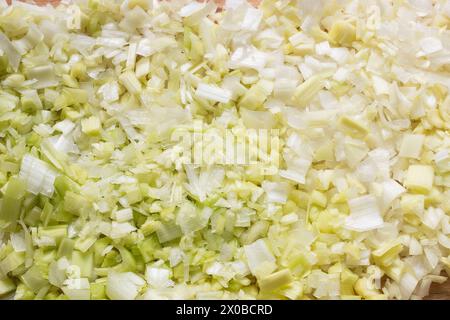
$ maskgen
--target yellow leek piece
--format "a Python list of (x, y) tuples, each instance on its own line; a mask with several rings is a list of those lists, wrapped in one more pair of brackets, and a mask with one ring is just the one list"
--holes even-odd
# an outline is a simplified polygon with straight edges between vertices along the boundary
[(72, 214), (78, 215), (80, 214), (83, 207), (85, 207), (86, 201), (86, 199), (82, 196), (75, 193), (71, 191), (67, 191), (65, 194), (64, 199), (64, 210)]
[(8, 272), (13, 271), (22, 265), (25, 261), (25, 256), (23, 252), (17, 252), (13, 251), (4, 259), (0, 262), (0, 274), (6, 275)]
[(319, 231), (325, 233), (333, 233), (336, 228), (338, 224), (339, 219), (337, 214), (335, 214), (336, 210), (335, 209), (331, 209), (329, 210), (325, 210), (320, 212), (315, 222), (315, 224)]
[(380, 266), (385, 267), (392, 265), (397, 258), (398, 258), (398, 254), (403, 250), (403, 245), (400, 243), (393, 244), (391, 243), (392, 244), (387, 244), (376, 250), (372, 252), (372, 257), (376, 264)]
[(367, 126), (362, 123), (362, 122), (346, 116), (342, 116), (339, 120), (339, 124), (344, 132), (355, 138), (362, 138), (366, 136), (368, 134), (369, 130)]
[(129, 204), (133, 204), (139, 202), (143, 199), (142, 193), (138, 185), (137, 186), (131, 187), (127, 190), (126, 197), (126, 198)]
[(249, 89), (242, 98), (239, 103), (240, 108), (246, 108), (252, 110), (254, 110), (261, 106), (267, 98), (271, 93), (273, 89), (273, 82), (268, 80), (264, 79), (260, 80)]
[(325, 208), (327, 204), (327, 198), (325, 194), (316, 190), (314, 190), (311, 194), (311, 203), (312, 205), (316, 205), (320, 207)]
[(285, 269), (271, 274), (265, 277), (258, 281), (259, 286), (262, 292), (263, 291), (273, 291), (277, 289), (287, 285), (291, 283), (293, 280), (291, 273), (288, 269)]
[(67, 237), (67, 225), (54, 225), (56, 226), (41, 227), (38, 229), (38, 233), (39, 237), (49, 237), (54, 239), (57, 244), (59, 244), (61, 240)]
[(22, 105), (23, 109), (28, 110), (35, 110), (42, 109), (42, 106), (37, 105), (36, 101), (34, 100), (30, 97), (26, 96), (22, 96), (20, 100)]
[(159, 221), (152, 220), (151, 218), (147, 218), (147, 219), (144, 224), (140, 227), (140, 229), (144, 236), (150, 235), (151, 234), (157, 231), (161, 224), (161, 222)]
[(425, 205), (428, 206), (435, 206), (441, 204), (439, 203), (444, 203), (444, 195), (435, 187), (433, 187), (429, 193), (425, 196)]
[(298, 208), (295, 202), (291, 200), (288, 200), (283, 206), (283, 212), (284, 214), (288, 214), (292, 212), (295, 212), (299, 209)]
[(134, 72), (128, 71), (126, 71), (120, 75), (119, 78), (120, 81), (123, 85), (128, 91), (129, 93), (134, 94), (138, 94), (142, 89), (140, 81), (137, 78)]
[(387, 276), (394, 280), (395, 281), (400, 281), (400, 279), (402, 275), (404, 272), (404, 263), (402, 260), (398, 258), (388, 267), (385, 267), (384, 270)]
[(3, 195), (2, 202), (0, 206), (0, 227), (8, 231), (14, 230), (17, 223), (18, 218), (19, 218), (23, 200), (26, 194), (26, 183), (18, 178), (12, 178), (8, 183), (7, 187)]
[(292, 300), (296, 300), (300, 298), (303, 294), (303, 286), (301, 282), (297, 281), (294, 281), (285, 287), (280, 289), (279, 292), (282, 295)]
[(91, 136), (99, 134), (101, 130), (101, 123), (98, 117), (94, 116), (90, 117), (81, 121), (82, 131), (84, 133)]
[(404, 194), (401, 198), (400, 205), (403, 213), (406, 214), (414, 214), (420, 216), (424, 211), (425, 199), (424, 195), (416, 194)]
[(91, 298), (93, 300), (102, 300), (107, 298), (106, 295), (106, 283), (96, 282), (90, 284)]
[(79, 268), (80, 275), (78, 276), (90, 278), (93, 276), (94, 266), (94, 256), (92, 251), (85, 252), (85, 253), (75, 250), (74, 250), (72, 254), (72, 264), (78, 266)]
[(131, 9), (137, 6), (139, 6), (143, 9), (146, 10), (150, 9), (150, 4), (151, 2), (147, 0), (129, 0), (128, 3), (128, 7)]
[(300, 44), (293, 47), (292, 48), (293, 53), (299, 55), (303, 56), (305, 55), (312, 54), (314, 51), (314, 45), (305, 43), (306, 44)]
[(61, 94), (57, 97), (54, 103), (54, 110), (60, 110), (66, 107), (77, 104), (82, 104), (87, 102), (88, 100), (88, 95), (86, 91), (82, 89), (77, 89), (67, 87), (63, 89)]
[(300, 190), (295, 190), (295, 189), (291, 191), (288, 198), (294, 202), (295, 202), (298, 207), (302, 209), (306, 209), (309, 203), (309, 197), (308, 193), (305, 192)]
[(29, 269), (22, 275), (20, 277), (23, 283), (35, 293), (37, 294), (40, 290), (48, 284), (46, 279), (44, 278), (42, 273), (40, 269), (37, 265), (34, 265)]
[(341, 291), (341, 295), (353, 296), (354, 294), (354, 286), (355, 284), (358, 280), (358, 276), (347, 268), (343, 268), (345, 269), (341, 272), (340, 281)]
[(314, 156), (314, 160), (317, 161), (334, 161), (335, 159), (335, 154), (334, 145), (333, 141), (326, 141), (315, 150)]
[(300, 107), (305, 107), (316, 95), (324, 86), (324, 80), (331, 74), (327, 73), (322, 73), (313, 76), (308, 79), (302, 83), (296, 88), (292, 99), (295, 104)]
[(349, 166), (353, 168), (354, 167), (358, 165), (366, 156), (369, 151), (369, 149), (363, 141), (358, 140), (356, 141), (348, 141), (344, 143), (344, 149), (346, 157), (346, 160)]
[(422, 148), (425, 138), (425, 136), (420, 134), (406, 134), (403, 139), (399, 152), (399, 157), (410, 158), (419, 159)]
[(62, 76), (62, 78), (63, 84), (67, 86), (68, 87), (74, 88), (78, 88), (79, 86), (77, 80), (73, 77), (69, 75), (66, 74)]
[(63, 257), (71, 257), (73, 252), (74, 246), (75, 241), (71, 239), (67, 238), (63, 238), (58, 248), (57, 255), (58, 258)]
[(70, 72), (70, 76), (76, 79), (81, 80), (85, 80), (86, 76), (87, 78), (86, 66), (85, 64), (81, 62), (76, 62), (78, 63), (73, 64), (72, 68)]
[(433, 187), (434, 175), (434, 170), (432, 166), (426, 165), (411, 165), (408, 169), (404, 184), (407, 188), (409, 190), (420, 193), (429, 193)]
[(14, 283), (11, 279), (7, 278), (3, 278), (5, 279), (0, 279), (0, 297), (9, 293), (13, 291), (16, 287)]
[(368, 299), (372, 297), (380, 295), (380, 293), (378, 289), (376, 289), (369, 279), (363, 278), (357, 280), (354, 286), (355, 292), (362, 297)]
[(346, 21), (336, 21), (332, 26), (329, 33), (329, 37), (334, 44), (344, 46), (351, 46), (352, 42), (356, 40), (356, 29), (350, 22)]

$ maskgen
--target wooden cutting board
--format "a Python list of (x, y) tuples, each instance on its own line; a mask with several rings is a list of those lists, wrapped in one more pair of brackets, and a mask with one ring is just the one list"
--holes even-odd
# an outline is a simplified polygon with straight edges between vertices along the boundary
[[(433, 284), (430, 291), (430, 295), (426, 298), (429, 300), (450, 300), (450, 279), (445, 282), (446, 283), (440, 284)], [(42, 5), (49, 4), (47, 3), (55, 4), (59, 3), (60, 0), (35, 0), (35, 3)], [(260, 0), (249, 0), (249, 2), (255, 5), (257, 5), (262, 1)], [(223, 5), (224, 1), (226, 0), (215, 0), (219, 5)], [(10, 0), (8, 0), (9, 3)]]
[(445, 282), (446, 283), (440, 284), (433, 284), (431, 288), (429, 296), (426, 297), (427, 300), (450, 300), (450, 279)]

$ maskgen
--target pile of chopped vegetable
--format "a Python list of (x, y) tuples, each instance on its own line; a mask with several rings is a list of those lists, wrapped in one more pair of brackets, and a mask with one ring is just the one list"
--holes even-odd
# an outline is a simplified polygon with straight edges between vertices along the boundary
[[(114, 1), (110, 0), (64, 1), (57, 7), (40, 7), (15, 1), (11, 6), (0, 0), (0, 295), (23, 299), (419, 299), (427, 295), (432, 282), (443, 283), (450, 270), (450, 0), (363, 1), (266, 0), (257, 8), (242, 0), (227, 0), (222, 11), (212, 2), (137, 0)], [(246, 129), (278, 129), (279, 148), (258, 151), (279, 154), (278, 170), (265, 170), (265, 164), (215, 163), (188, 164), (182, 150), (191, 147), (179, 141), (180, 134), (230, 131), (245, 141)]]

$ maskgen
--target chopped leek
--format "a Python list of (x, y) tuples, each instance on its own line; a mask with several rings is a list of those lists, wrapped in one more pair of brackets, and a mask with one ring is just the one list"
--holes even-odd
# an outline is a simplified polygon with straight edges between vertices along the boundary
[(450, 188), (449, 7), (442, 1), (371, 1), (369, 6), (353, 0), (328, 1), (264, 0), (257, 7), (244, 0), (210, 1), (170, 0), (85, 0), (59, 1), (57, 6), (38, 7), (18, 1), (0, 1), (0, 297), (13, 293), (15, 299), (357, 299), (421, 299), (427, 295), (432, 282), (443, 282), (442, 270), (450, 271)]

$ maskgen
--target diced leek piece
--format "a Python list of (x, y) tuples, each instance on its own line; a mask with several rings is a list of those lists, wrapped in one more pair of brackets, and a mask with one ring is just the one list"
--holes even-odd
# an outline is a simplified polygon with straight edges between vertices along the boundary
[(36, 226), (40, 220), (41, 215), (42, 211), (43, 210), (38, 207), (34, 207), (34, 208), (30, 210), (25, 214), (24, 221), (26, 225), (31, 226)]
[(64, 90), (63, 88), (63, 93), (66, 97), (67, 100), (72, 104), (78, 103), (79, 104), (83, 104), (88, 102), (88, 94), (86, 90), (74, 88), (65, 88)]
[(371, 283), (369, 279), (363, 278), (359, 278), (356, 282), (354, 287), (357, 294), (367, 299), (371, 297), (377, 297), (381, 294), (380, 293), (374, 286), (375, 285)]
[(86, 76), (86, 65), (82, 62), (77, 62), (73, 64), (71, 69), (70, 74), (73, 78), (80, 80), (84, 80)]
[(98, 117), (94, 116), (89, 117), (91, 118), (83, 119), (81, 122), (82, 132), (86, 134), (91, 136), (99, 134), (101, 129), (101, 123)]
[(158, 239), (156, 237), (152, 236), (140, 242), (138, 245), (139, 250), (144, 260), (144, 262), (150, 262), (154, 257), (156, 250), (160, 248), (160, 243), (158, 242), (159, 236)]
[(10, 272), (15, 270), (25, 263), (25, 254), (22, 252), (16, 252), (14, 251), (10, 253), (4, 259), (0, 261), (0, 270), (1, 274), (5, 275)]
[(275, 262), (276, 260), (266, 243), (263, 239), (259, 239), (251, 244), (244, 246), (244, 251), (247, 258), (247, 262), (252, 273), (257, 276), (263, 276), (272, 273), (276, 268)]
[(128, 2), (128, 6), (131, 10), (132, 9), (137, 6), (141, 7), (142, 9), (146, 10), (150, 9), (151, 5), (151, 1), (147, 0), (129, 0)]
[(80, 214), (82, 209), (87, 205), (87, 200), (82, 196), (71, 191), (67, 191), (65, 194), (64, 199), (64, 210), (68, 212), (73, 214), (78, 215)]
[(425, 193), (429, 193), (433, 187), (434, 175), (434, 170), (432, 166), (426, 165), (411, 165), (408, 169), (405, 179), (404, 184), (407, 189), (414, 192)]
[(89, 251), (84, 253), (77, 250), (72, 251), (72, 263), (77, 266), (79, 267), (81, 277), (85, 277), (89, 278), (93, 277), (94, 265), (94, 257), (93, 252)]
[(157, 230), (156, 233), (158, 237), (158, 239), (160, 243), (164, 243), (175, 239), (180, 237), (182, 234), (180, 227), (174, 224), (161, 224)]
[(334, 149), (334, 145), (332, 141), (327, 141), (329, 142), (326, 142), (320, 146), (315, 150), (314, 157), (315, 161), (334, 161), (335, 157)]
[(132, 253), (125, 248), (121, 246), (119, 249), (120, 254), (121, 258), (122, 261), (120, 265), (116, 266), (114, 269), (121, 272), (132, 271), (136, 271), (136, 261)]
[(103, 300), (107, 298), (106, 293), (106, 283), (96, 282), (90, 284), (91, 300)]
[[(443, 282), (442, 269), (450, 273), (450, 183), (448, 47), (449, 8), (443, 4), (428, 9), (429, 1), (374, 1), (378, 6), (365, 6), (357, 1), (320, 1), (320, 5), (298, 5), (298, 1), (266, 0), (257, 8), (242, 0), (228, 0), (219, 13), (216, 2), (136, 0), (119, 1), (87, 0), (42, 9), (18, 1), (0, 1), (0, 270), (0, 297), (15, 291), (15, 299), (294, 299), (417, 299), (427, 295), (431, 282)], [(407, 32), (397, 29), (417, 9), (423, 15), (407, 26)]]
[[(346, 160), (349, 166), (353, 168), (354, 167), (358, 165), (366, 156), (369, 151), (369, 149), (363, 141), (357, 140), (355, 141), (346, 141), (344, 145), (344, 151), (346, 156)], [(348, 131), (351, 132), (353, 131)]]
[(345, 227), (349, 229), (361, 232), (379, 228), (383, 225), (383, 219), (380, 213), (376, 198), (372, 195), (367, 195), (349, 200), (348, 202), (350, 209), (351, 214), (346, 218), (345, 223)]
[(9, 40), (7, 36), (1, 32), (0, 33), (0, 48), (2, 51), (2, 55), (4, 54), (7, 59), (7, 60), (14, 71), (17, 71), (18, 68), (20, 63), (21, 57), (21, 55), (10, 40)]
[(201, 98), (217, 102), (226, 103), (231, 99), (231, 92), (228, 90), (220, 88), (216, 86), (200, 83), (197, 88), (196, 92), (194, 93), (200, 98)]
[(41, 237), (48, 237), (54, 239), (57, 245), (63, 238), (67, 237), (67, 225), (55, 225), (57, 226), (40, 227), (38, 230), (38, 235)]
[(43, 276), (38, 266), (33, 266), (25, 272), (21, 277), (21, 279), (25, 285), (29, 288), (35, 293), (37, 294), (40, 290), (48, 285), (47, 281), (46, 280)]
[(26, 109), (24, 110), (35, 111), (43, 108), (42, 103), (36, 90), (30, 90), (22, 93), (21, 100), (20, 99), (21, 102), (22, 108)]
[(126, 71), (120, 75), (119, 79), (121, 82), (125, 87), (131, 94), (139, 94), (142, 89), (141, 83), (139, 81), (134, 73), (130, 71)]
[(102, 269), (96, 268), (97, 272), (101, 271), (101, 273), (97, 273), (102, 276), (106, 276), (108, 274), (109, 268), (118, 265), (120, 262), (120, 257), (119, 253), (115, 250), (112, 250), (106, 254), (104, 259), (101, 265)]
[(290, 284), (293, 280), (291, 273), (288, 269), (284, 269), (279, 271), (278, 271), (260, 279), (258, 282), (259, 286), (262, 291), (273, 291)]
[(9, 293), (13, 292), (16, 288), (15, 284), (14, 283), (11, 279), (7, 278), (0, 278), (0, 297), (1, 297), (8, 294)]
[(49, 283), (57, 287), (61, 287), (67, 277), (66, 273), (66, 269), (70, 266), (69, 262), (67, 259), (63, 258), (64, 259), (59, 259), (58, 261), (54, 261), (49, 265), (48, 276)]
[(401, 157), (419, 159), (420, 157), (421, 152), (423, 143), (424, 143), (425, 137), (424, 135), (416, 134), (406, 134), (403, 138), (400, 148), (399, 152), (399, 156)]
[(243, 108), (248, 108), (246, 109), (254, 110), (261, 106), (270, 94), (272, 93), (274, 85), (272, 81), (262, 79), (252, 86), (244, 95), (239, 102), (239, 106)]
[(130, 272), (120, 273), (111, 271), (108, 275), (106, 286), (106, 293), (109, 298), (113, 300), (132, 300), (136, 298), (141, 288), (145, 284), (144, 280), (134, 273)]
[(56, 190), (61, 197), (64, 197), (67, 191), (78, 192), (78, 185), (68, 177), (64, 175), (61, 175), (55, 178), (55, 180), (54, 185)]
[(20, 283), (17, 287), (15, 292), (14, 299), (17, 300), (30, 300), (34, 299), (35, 295), (33, 291), (28, 288), (27, 286), (22, 283)]
[(40, 219), (45, 227), (46, 226), (47, 226), (52, 219), (53, 217), (54, 212), (54, 208), (52, 204), (48, 201), (45, 201), (44, 206), (42, 210), (40, 215)]
[(314, 190), (311, 194), (311, 204), (314, 205), (321, 206), (319, 207), (325, 208), (327, 204), (327, 199), (326, 195), (321, 192)]
[(298, 86), (295, 90), (292, 100), (296, 105), (300, 107), (304, 107), (308, 105), (311, 101), (324, 86), (324, 81), (329, 75), (327, 72), (322, 74), (316, 74), (309, 78)]
[(19, 218), (22, 202), (26, 192), (26, 185), (24, 181), (18, 178), (13, 178), (9, 180), (9, 181), (1, 203), (0, 220), (0, 228), (11, 231), (15, 228), (17, 221)]
[(106, 254), (105, 249), (109, 246), (111, 247), (109, 247), (112, 251), (111, 241), (109, 238), (105, 237), (103, 238), (97, 239), (97, 240), (94, 244), (93, 248), (94, 252), (94, 262), (96, 266), (100, 266), (103, 261), (104, 257)]
[(345, 133), (346, 133), (353, 137), (357, 138), (361, 138), (367, 135), (369, 131), (369, 130), (366, 125), (362, 122), (355, 119), (347, 116), (344, 116), (339, 119), (339, 123)]
[(88, 300), (91, 298), (90, 285), (89, 280), (85, 278), (77, 278), (73, 279), (68, 279), (65, 281), (66, 285), (61, 288), (65, 295), (71, 300)]
[(351, 46), (352, 42), (356, 40), (356, 29), (350, 22), (340, 20), (342, 21), (337, 21), (333, 24), (329, 33), (330, 39), (336, 44), (344, 46)]
[(82, 89), (78, 89), (66, 87), (62, 91), (59, 95), (55, 100), (54, 105), (54, 110), (60, 110), (62, 109), (73, 105), (86, 103), (88, 100), (88, 96), (86, 91)]
[(21, 167), (19, 174), (19, 177), (25, 181), (27, 190), (28, 191), (35, 195), (42, 194), (48, 197), (52, 197), (54, 190), (54, 181), (58, 174), (58, 173), (45, 162), (29, 154), (25, 154), (22, 160)]
[(139, 186), (136, 185), (127, 189), (126, 198), (129, 204), (131, 205), (141, 201), (143, 196), (142, 197), (142, 193), (139, 187)]
[(320, 231), (326, 233), (331, 233), (336, 230), (339, 226), (339, 217), (334, 211), (336, 210), (331, 209), (329, 210), (325, 210), (320, 212), (315, 222), (315, 224)]
[(400, 243), (393, 243), (391, 244), (386, 244), (383, 246), (372, 252), (372, 255), (374, 260), (377, 264), (381, 266), (386, 267), (390, 266), (398, 257), (398, 255), (403, 249), (403, 245)]
[(76, 240), (74, 248), (84, 253), (85, 252), (87, 252), (94, 244), (97, 239), (95, 236), (89, 236), (91, 237), (79, 238)]
[(358, 279), (358, 276), (350, 270), (348, 268), (344, 268), (341, 273), (341, 295), (350, 295), (348, 296), (354, 295), (354, 286)]
[(62, 80), (63, 84), (66, 86), (73, 88), (78, 88), (78, 86), (79, 86), (77, 81), (76, 78), (73, 77), (69, 75), (63, 75)]
[(0, 58), (0, 75), (2, 75), (2, 76), (7, 72), (7, 68), (9, 64), (8, 61), (8, 59), (6, 55), (1, 55)]
[(150, 59), (146, 58), (141, 58), (136, 64), (136, 77), (138, 78), (146, 76), (150, 71)]
[(402, 211), (406, 214), (411, 213), (420, 216), (423, 214), (425, 205), (425, 199), (424, 195), (416, 194), (404, 194), (401, 198), (401, 203), (400, 203)]

